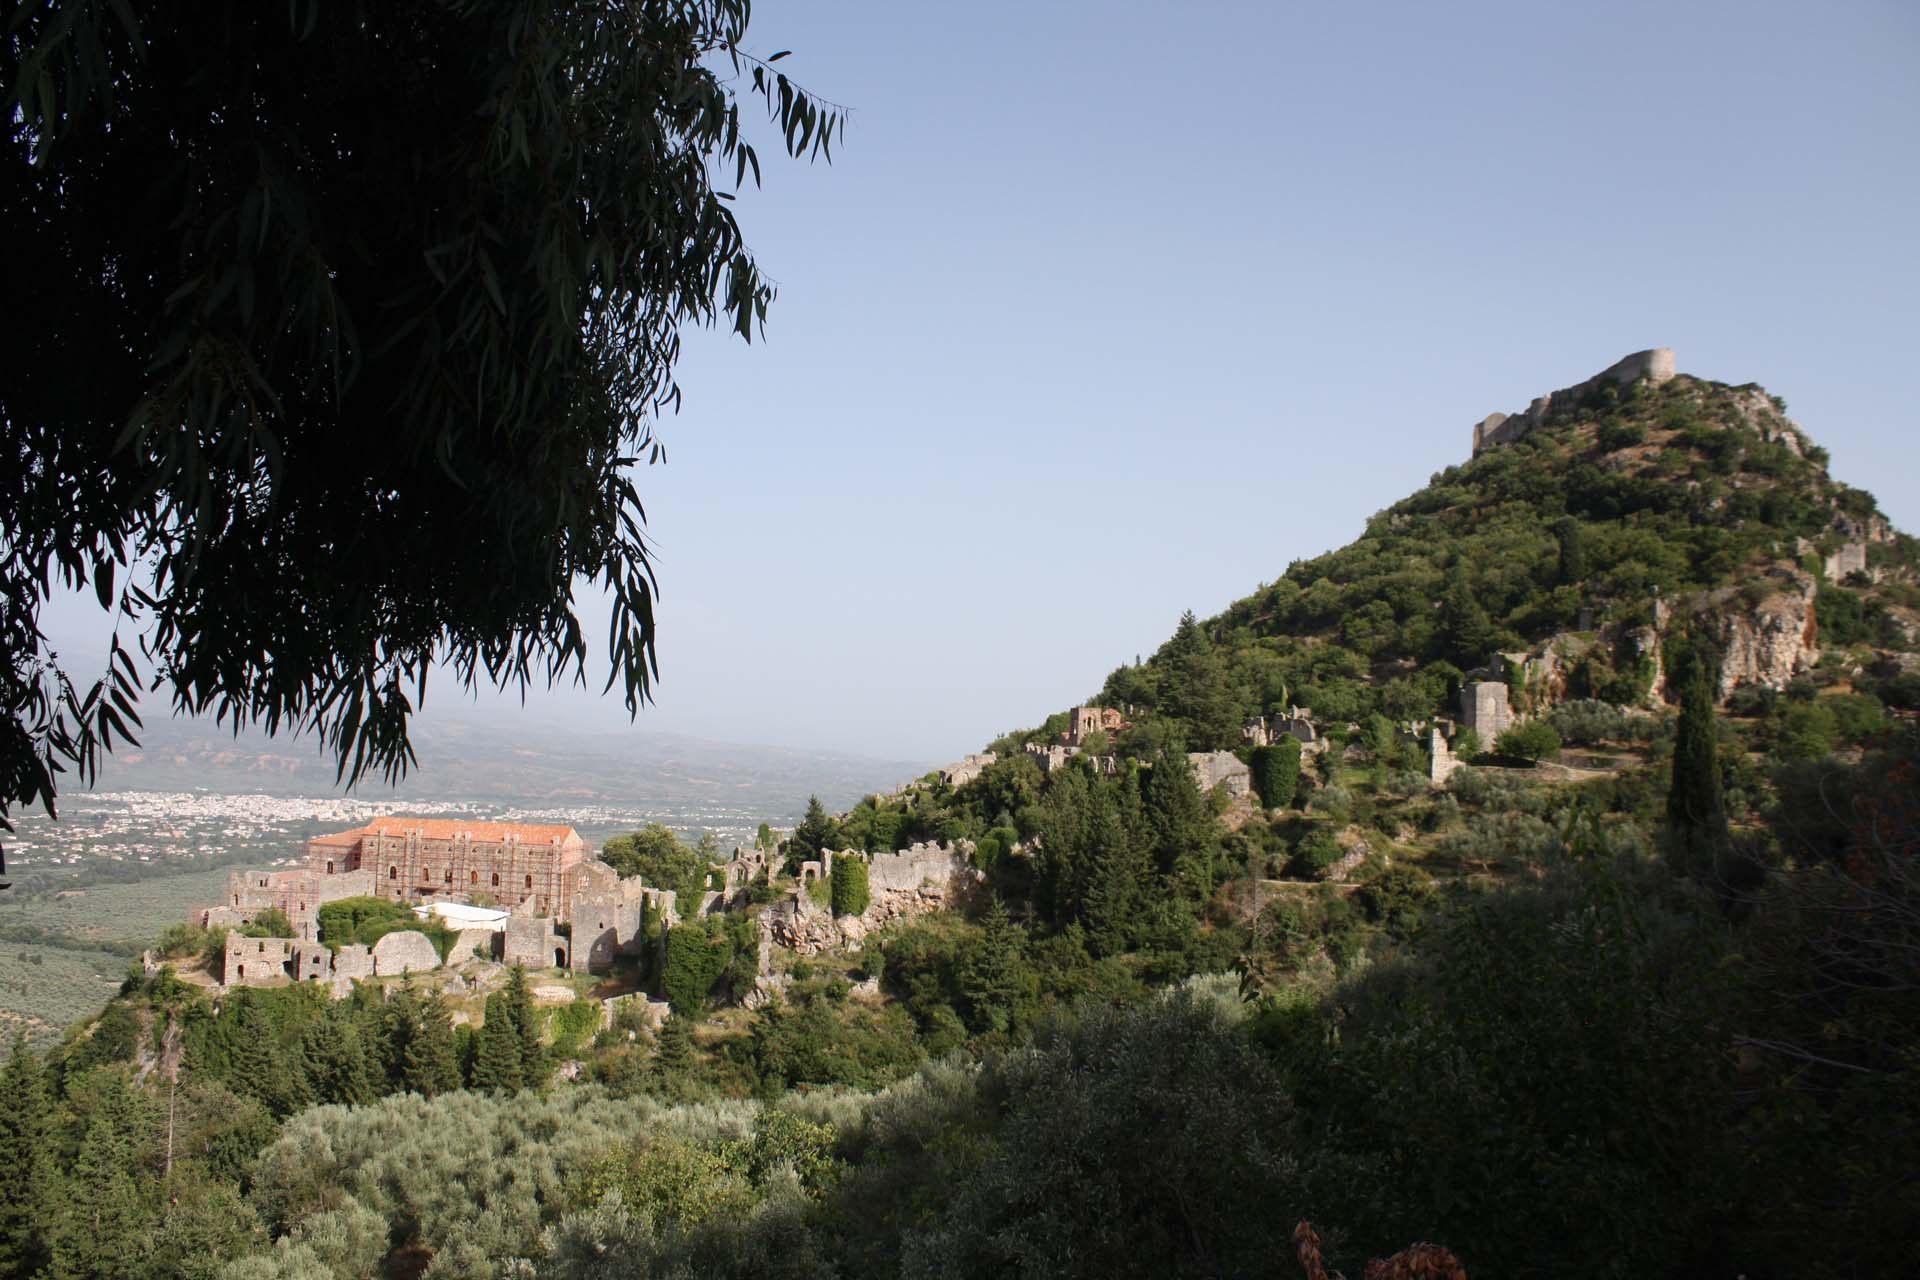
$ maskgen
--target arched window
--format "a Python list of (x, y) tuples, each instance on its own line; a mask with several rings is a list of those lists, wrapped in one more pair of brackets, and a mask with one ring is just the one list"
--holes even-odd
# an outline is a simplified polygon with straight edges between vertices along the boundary
[(389, 880), (397, 880), (397, 865), (390, 865), (389, 872)]
[(478, 884), (478, 875), (477, 871), (470, 871), (470, 884)]
[(530, 874), (525, 877), (525, 887), (530, 890), (533, 886), (533, 878)]
[(335, 862), (329, 859), (326, 864), (326, 873), (330, 875), (335, 873)]
[(500, 883), (500, 877), (498, 872), (492, 873), (491, 882), (492, 887), (499, 887)]
[(445, 871), (444, 882), (450, 885), (454, 883), (454, 869), (450, 867)]
[(244, 978), (245, 974), (245, 968), (244, 964), (238, 965), (237, 976), (240, 978)]
[(429, 866), (422, 866), (422, 881), (427, 882), (431, 880), (431, 870)]

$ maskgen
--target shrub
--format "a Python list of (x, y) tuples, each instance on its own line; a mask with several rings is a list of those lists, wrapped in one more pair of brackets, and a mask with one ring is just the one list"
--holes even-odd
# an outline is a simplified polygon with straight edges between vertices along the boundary
[(705, 928), (691, 924), (674, 925), (668, 932), (667, 955), (662, 980), (662, 992), (670, 1004), (675, 1015), (694, 1015), (703, 1008), (731, 958), (731, 949), (724, 937), (715, 937)]
[(864, 859), (850, 852), (835, 858), (832, 869), (830, 893), (831, 909), (835, 916), (858, 916), (864, 913), (870, 902), (868, 866)]
[(1298, 785), (1301, 763), (1301, 745), (1297, 739), (1289, 737), (1278, 744), (1254, 749), (1250, 763), (1253, 783), (1264, 807), (1271, 809), (1286, 808), (1293, 803)]
[(1598, 441), (1602, 451), (1611, 452), (1641, 444), (1645, 441), (1646, 433), (1644, 426), (1628, 423), (1609, 423), (1599, 428)]
[(256, 913), (248, 924), (241, 928), (243, 936), (258, 938), (292, 938), (296, 934), (288, 917), (277, 908), (270, 907)]
[(209, 930), (189, 923), (183, 923), (170, 926), (162, 932), (157, 945), (158, 954), (165, 959), (179, 959), (203, 954), (207, 949)]
[(1356, 894), (1356, 899), (1370, 921), (1381, 925), (1394, 937), (1404, 939), (1417, 932), (1429, 908), (1437, 898), (1438, 892), (1432, 877), (1418, 868), (1407, 864), (1399, 864), (1364, 882)]
[(1327, 869), (1345, 853), (1329, 829), (1317, 827), (1301, 838), (1288, 869), (1297, 876), (1316, 876)]
[(1496, 745), (1496, 753), (1525, 760), (1536, 761), (1557, 755), (1561, 747), (1561, 738), (1550, 723), (1543, 719), (1520, 722), (1499, 735)]
[(1633, 719), (1616, 706), (1596, 699), (1583, 699), (1561, 704), (1547, 713), (1546, 721), (1557, 733), (1563, 742), (1579, 745), (1594, 745), (1602, 742), (1631, 740), (1635, 735)]

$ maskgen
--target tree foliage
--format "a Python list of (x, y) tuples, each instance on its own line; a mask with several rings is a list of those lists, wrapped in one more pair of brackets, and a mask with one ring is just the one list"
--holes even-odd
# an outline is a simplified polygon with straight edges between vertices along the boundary
[[(651, 421), (680, 400), (673, 376), (683, 326), (721, 322), (750, 339), (775, 292), (743, 240), (729, 191), (761, 177), (748, 108), (759, 98), (786, 153), (827, 156), (845, 116), (746, 50), (746, 0), (624, 4), (295, 4), (228, 8), (137, 3), (66, 5), (10, 0), (0, 7), (0, 102), (6, 106), (0, 198), (9, 297), (36, 299), (0, 375), (0, 819), (17, 803), (52, 804), (63, 765), (89, 779), (101, 750), (137, 728), (134, 632), (177, 709), (244, 724), (317, 730), (347, 776), (402, 773), (413, 759), (407, 724), (437, 660), (467, 686), (585, 678), (587, 638), (572, 603), (575, 580), (593, 579), (612, 596), (608, 681), (637, 710), (655, 673), (654, 580), (631, 463), (663, 457)], [(38, 613), (53, 591), (89, 587), (117, 619), (105, 676), (90, 684), (47, 648)]]
[(857, 853), (845, 852), (835, 858), (831, 874), (831, 909), (836, 916), (852, 915), (857, 916), (865, 912), (871, 899), (867, 861)]
[(1273, 745), (1255, 748), (1250, 761), (1252, 783), (1264, 807), (1271, 809), (1285, 809), (1293, 804), (1299, 781), (1302, 749), (1299, 741), (1290, 736)]

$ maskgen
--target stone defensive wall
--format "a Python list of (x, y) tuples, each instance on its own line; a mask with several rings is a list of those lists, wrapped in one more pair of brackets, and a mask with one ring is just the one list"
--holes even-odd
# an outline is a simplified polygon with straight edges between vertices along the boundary
[(1524, 412), (1512, 415), (1500, 413), (1491, 414), (1473, 427), (1473, 454), (1519, 439), (1541, 423), (1555, 405), (1576, 402), (1590, 391), (1605, 384), (1630, 384), (1644, 377), (1656, 386), (1676, 377), (1675, 354), (1670, 348), (1655, 348), (1628, 355), (1594, 376), (1572, 386), (1536, 398)]

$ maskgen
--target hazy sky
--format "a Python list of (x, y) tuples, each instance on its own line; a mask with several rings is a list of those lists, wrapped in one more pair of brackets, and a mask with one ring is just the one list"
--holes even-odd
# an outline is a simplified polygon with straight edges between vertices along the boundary
[[(1682, 372), (1766, 386), (1903, 529), (1919, 529), (1920, 8), (1905, 0), (1631, 4), (786, 3), (756, 5), (752, 45), (855, 114), (832, 166), (763, 159), (766, 189), (742, 202), (749, 240), (780, 288), (764, 345), (701, 334), (683, 361), (684, 411), (661, 426), (670, 461), (640, 479), (659, 553), (662, 686), (641, 728), (937, 761), (1095, 692), (1110, 668), (1158, 646), (1186, 607), (1204, 615), (1360, 531), (1366, 518), (1468, 455), (1472, 422), (1588, 376), (1633, 349), (1673, 346)], [(565, 693), (512, 713), (606, 727), (619, 706)], [(427, 706), (442, 714), (463, 706), (444, 685)]]

